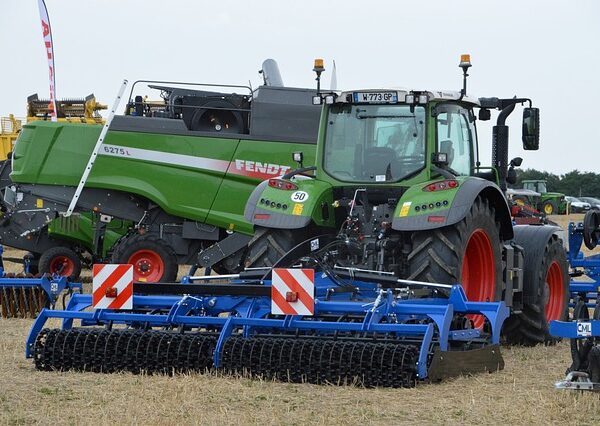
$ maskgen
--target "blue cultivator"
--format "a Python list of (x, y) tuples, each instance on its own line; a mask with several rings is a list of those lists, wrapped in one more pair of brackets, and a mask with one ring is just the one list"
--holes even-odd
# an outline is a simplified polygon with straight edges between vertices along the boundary
[(0, 244), (0, 318), (24, 318), (28, 317), (35, 318), (40, 311), (45, 308), (53, 307), (61, 294), (72, 293), (73, 289), (81, 292), (81, 284), (70, 283), (66, 277), (58, 276), (54, 277), (47, 275), (40, 277), (35, 277), (31, 274), (26, 273), (18, 274), (11, 274), (5, 273), (2, 258), (3, 247)]
[[(572, 364), (567, 370), (567, 377), (562, 381), (556, 383), (557, 388), (565, 389), (588, 390), (600, 391), (600, 302), (598, 298), (598, 291), (600, 283), (600, 254), (596, 254), (586, 257), (579, 251), (583, 242), (588, 249), (592, 250), (597, 246), (600, 239), (600, 213), (592, 211), (586, 214), (583, 223), (575, 224), (569, 223), (569, 259), (570, 265), (573, 270), (572, 277), (586, 276), (588, 281), (577, 281), (573, 278), (570, 285), (573, 309), (572, 322), (552, 321), (550, 325), (550, 334), (559, 337), (570, 338)], [(590, 319), (590, 310), (594, 311)]]
[[(579, 300), (585, 302), (589, 307), (593, 307), (593, 302), (597, 299), (600, 282), (600, 254), (591, 255), (586, 257), (580, 250), (583, 242), (589, 250), (593, 250), (597, 245), (600, 238), (600, 214), (595, 211), (591, 211), (586, 214), (583, 223), (576, 224), (572, 223), (569, 224), (569, 242), (568, 259), (571, 269), (572, 267), (570, 288), (571, 296), (571, 306), (575, 307)], [(580, 277), (585, 277), (587, 280), (579, 280)]]
[[(502, 324), (510, 313), (504, 302), (468, 302), (462, 287), (396, 280), (393, 285), (346, 279), (342, 282), (336, 274), (315, 273), (314, 315), (272, 315), (272, 282), (263, 271), (247, 271), (233, 276), (190, 277), (187, 284), (159, 284), (133, 283), (133, 310), (123, 311), (104, 309), (83, 311), (92, 303), (90, 295), (74, 295), (65, 311), (43, 309), (34, 324), (27, 341), (26, 353), (40, 370), (71, 370), (105, 372), (128, 371), (135, 373), (173, 373), (212, 370), (297, 382), (324, 383), (355, 383), (366, 386), (410, 387), (420, 380), (436, 380), (453, 375), (503, 369), (503, 362), (498, 346)], [(485, 331), (470, 328), (469, 315), (484, 315), (487, 320)], [(63, 319), (62, 329), (43, 329), (48, 318)], [(422, 297), (425, 292), (438, 297)]]

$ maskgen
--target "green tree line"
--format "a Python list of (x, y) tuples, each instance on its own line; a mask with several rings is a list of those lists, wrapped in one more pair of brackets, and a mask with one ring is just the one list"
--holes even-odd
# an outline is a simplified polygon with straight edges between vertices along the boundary
[(557, 175), (549, 172), (532, 169), (517, 170), (518, 182), (512, 187), (517, 188), (522, 188), (522, 180), (537, 179), (547, 180), (547, 190), (550, 192), (558, 192), (573, 196), (584, 196), (600, 198), (600, 174), (589, 172), (582, 172), (575, 170), (562, 175)]

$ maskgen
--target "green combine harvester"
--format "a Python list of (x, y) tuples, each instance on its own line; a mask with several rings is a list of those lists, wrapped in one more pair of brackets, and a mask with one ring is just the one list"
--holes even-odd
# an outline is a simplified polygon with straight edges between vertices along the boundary
[[(284, 87), (277, 65), (273, 60), (266, 60), (261, 71), (265, 84), (257, 88), (164, 82), (136, 82), (132, 87), (125, 115), (114, 116), (73, 215), (66, 214), (102, 130), (102, 126), (38, 121), (25, 124), (16, 143), (12, 161), (5, 164), (0, 175), (4, 194), (3, 207), (4, 215), (0, 233), (1, 242), (9, 246), (38, 253), (76, 242), (96, 259), (108, 258), (115, 263), (132, 263), (135, 267), (135, 281), (175, 281), (179, 264), (195, 264), (222, 272), (238, 271), (256, 262), (247, 256), (247, 245), (252, 242), (253, 226), (242, 217), (246, 200), (256, 185), (262, 180), (283, 175), (295, 167), (290, 152), (303, 151), (308, 163), (313, 164), (321, 107), (311, 103), (316, 90)], [(161, 101), (150, 101), (137, 93), (144, 90), (159, 91)], [(70, 257), (74, 250), (63, 246), (64, 257)], [(91, 221), (90, 225), (82, 226), (80, 220)]]

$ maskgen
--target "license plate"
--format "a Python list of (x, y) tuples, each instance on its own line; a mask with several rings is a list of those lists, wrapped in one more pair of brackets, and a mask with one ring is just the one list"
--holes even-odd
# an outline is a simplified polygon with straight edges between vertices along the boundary
[(353, 92), (353, 99), (355, 103), (397, 103), (398, 99), (397, 92)]

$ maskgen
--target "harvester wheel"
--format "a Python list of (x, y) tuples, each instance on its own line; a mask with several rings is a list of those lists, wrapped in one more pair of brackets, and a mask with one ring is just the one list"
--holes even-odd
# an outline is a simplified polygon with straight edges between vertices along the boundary
[[(500, 300), (502, 292), (502, 255), (498, 224), (495, 219), (495, 211), (487, 199), (477, 198), (465, 218), (456, 224), (429, 231), (415, 232), (412, 237), (412, 250), (408, 257), (410, 274), (407, 279), (450, 284), (461, 283), (469, 300), (474, 301), (491, 301)], [(484, 318), (480, 316), (471, 316), (475, 327), (480, 328), (484, 325)]]
[(244, 267), (271, 267), (299, 242), (298, 238), (292, 230), (278, 229), (272, 229), (257, 227), (254, 236), (248, 245), (244, 263)]
[(126, 237), (117, 244), (112, 256), (112, 263), (129, 264), (134, 265), (133, 281), (152, 282), (173, 282), (177, 279), (178, 267), (177, 258), (171, 247), (163, 240), (156, 235), (148, 234), (137, 234)]
[[(554, 234), (544, 246), (536, 243), (534, 238), (526, 234), (516, 242), (524, 248), (524, 300), (522, 312), (510, 316), (505, 323), (503, 333), (508, 343), (527, 345), (533, 345), (541, 343), (551, 344), (557, 341), (549, 335), (549, 322), (553, 320), (565, 320), (567, 315), (567, 305), (569, 298), (569, 281), (568, 268), (565, 253), (561, 240)], [(539, 252), (543, 249), (543, 254)]]
[(73, 250), (67, 247), (59, 246), (57, 247), (53, 247), (47, 250), (40, 256), (38, 264), (38, 269), (40, 273), (58, 274), (62, 276), (67, 276), (73, 281), (78, 279), (80, 275), (82, 267), (80, 258)]

